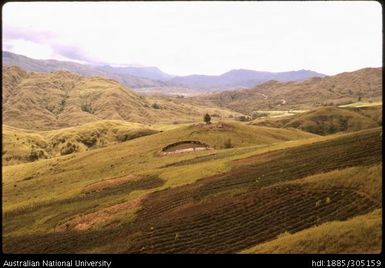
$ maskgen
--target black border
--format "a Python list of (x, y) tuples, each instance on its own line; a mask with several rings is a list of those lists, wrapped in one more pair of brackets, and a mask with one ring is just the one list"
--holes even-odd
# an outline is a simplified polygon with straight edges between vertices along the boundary
[[(203, 265), (211, 263), (217, 265), (233, 265), (237, 267), (244, 267), (247, 265), (252, 265), (249, 267), (327, 267), (327, 260), (343, 260), (347, 261), (352, 260), (380, 260), (382, 264), (378, 267), (385, 267), (384, 262), (384, 240), (382, 240), (382, 251), (378, 254), (4, 254), (1, 246), (0, 261), (2, 267), (8, 267), (3, 265), (5, 261), (24, 261), (28, 260), (41, 262), (44, 260), (49, 260), (66, 261), (70, 260), (105, 261), (111, 262), (110, 268), (121, 267), (134, 267), (153, 264), (157, 266), (161, 264), (182, 267), (190, 265)], [(6, 3), (15, 2), (32, 2), (27, 0), (15, 1), (11, 0), (2, 2), (2, 8)], [(378, 2), (382, 7), (382, 15), (384, 10), (381, 1), (373, 0), (371, 2)], [(384, 64), (384, 46), (383, 44), (382, 55), (382, 61)], [(60, 0), (54, 2), (76, 2), (74, 1), (64, 1)], [(85, 1), (83, 2), (106, 2), (108, 1)], [(384, 72), (382, 69), (382, 81), (384, 81)], [(137, 1), (119, 1), (117, 2), (138, 2)], [(1, 18), (1, 30), (4, 22)], [(384, 193), (384, 182), (381, 189)], [(382, 227), (382, 236), (384, 236), (384, 231)], [(382, 212), (383, 222), (384, 224), (384, 216)], [(141, 1), (144, 2), (155, 2), (153, 1)], [(384, 41), (384, 34), (381, 39)], [(1, 44), (3, 44), (1, 34)], [(2, 245), (2, 235), (0, 239)], [(360, 266), (364, 268), (370, 266)], [(48, 1), (38, 1), (41, 2), (50, 2)], [(81, 266), (84, 267), (93, 267), (91, 266)], [(384, 23), (384, 15), (382, 19)], [(2, 205), (0, 209), (2, 213)], [(318, 266), (323, 263), (323, 266)], [(156, 2), (162, 0), (155, 0)], [(382, 99), (384, 100), (384, 93)]]

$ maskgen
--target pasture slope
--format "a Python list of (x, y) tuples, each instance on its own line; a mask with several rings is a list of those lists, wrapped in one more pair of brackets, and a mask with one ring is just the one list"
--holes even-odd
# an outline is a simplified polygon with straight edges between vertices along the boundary
[[(3, 172), (3, 251), (9, 253), (230, 253), (248, 250), (258, 252), (258, 245), (269, 242), (273, 252), (302, 251), (311, 253), (326, 252), (379, 252), (378, 210), (381, 206), (382, 129), (378, 127), (355, 132), (320, 136), (294, 129), (278, 129), (227, 123), (221, 128), (194, 125), (182, 127), (106, 147), (24, 164), (5, 166)], [(330, 229), (335, 224), (348, 228), (333, 230), (337, 237), (345, 232), (361, 234), (359, 238), (352, 238), (352, 243), (359, 240), (370, 229), (375, 239), (359, 244), (354, 248), (340, 241), (327, 240), (318, 247), (303, 245), (304, 233), (310, 239), (318, 239), (321, 232)], [(212, 146), (213, 150), (166, 156), (161, 156), (157, 153), (166, 146), (181, 140), (196, 140)], [(369, 227), (356, 224), (361, 218), (375, 219)], [(281, 239), (291, 239), (286, 248), (276, 248), (274, 243), (280, 243)], [(230, 137), (232, 148), (225, 149), (224, 144)], [(333, 241), (333, 246), (326, 245), (329, 241)]]
[(261, 126), (265, 126), (281, 128), (294, 128), (320, 135), (328, 135), (340, 132), (351, 132), (376, 127), (382, 125), (382, 105), (377, 106), (361, 107), (349, 107), (345, 108), (327, 107), (320, 108), (303, 113), (290, 116), (271, 118), (263, 118), (255, 120), (250, 124)]
[(78, 126), (48, 131), (27, 130), (3, 125), (3, 147), (2, 155), (3, 165), (7, 165), (30, 162), (62, 155), (66, 155), (78, 152), (86, 151), (111, 145), (143, 136), (154, 134), (159, 132), (159, 131), (147, 125), (117, 120), (103, 120)]

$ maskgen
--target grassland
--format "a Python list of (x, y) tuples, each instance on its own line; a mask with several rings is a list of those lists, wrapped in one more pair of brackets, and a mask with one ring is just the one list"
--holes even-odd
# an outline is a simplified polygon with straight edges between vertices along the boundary
[[(286, 253), (372, 253), (381, 251), (382, 165), (382, 106), (351, 102), (356, 96), (371, 104), (379, 97), (379, 69), (370, 68), (335, 76), (288, 83), (268, 82), (254, 89), (197, 98), (154, 96), (140, 96), (115, 81), (97, 77), (82, 77), (68, 72), (30, 73), (10, 66), (3, 73), (3, 129), (2, 172), (3, 252), (8, 253)], [(255, 111), (268, 116), (249, 122), (235, 122), (241, 114), (237, 113)], [(335, 102), (332, 106), (313, 97), (318, 91), (321, 99), (331, 97)], [(211, 114), (212, 124), (201, 123), (204, 113)], [(208, 150), (173, 151), (177, 149), (188, 149), (196, 145)], [(335, 106), (348, 102), (352, 103), (344, 108)], [(302, 110), (318, 106), (324, 107), (308, 111)], [(213, 104), (219, 95), (219, 103)]]
[(203, 114), (209, 113), (219, 118), (227, 118), (231, 115), (236, 115), (240, 113), (223, 108), (198, 104), (181, 103), (177, 98), (167, 97), (149, 97), (141, 96), (114, 80), (97, 77), (83, 77), (70, 72), (62, 71), (47, 73), (39, 73), (27, 72), (17, 67), (4, 67), (2, 76), (4, 81), (2, 95), (3, 113), (3, 123), (17, 128), (39, 130), (50, 130), (76, 126), (101, 120), (119, 120), (144, 124), (169, 124), (200, 122)]
[(290, 116), (280, 117), (261, 118), (254, 120), (251, 124), (262, 126), (266, 126), (282, 128), (295, 128), (320, 135), (328, 135), (340, 132), (350, 132), (374, 127), (382, 125), (382, 108), (381, 104), (376, 106), (362, 107), (349, 107), (345, 108), (329, 107), (320, 108), (306, 112)]
[(377, 102), (355, 102), (348, 104), (337, 106), (340, 107), (344, 108), (349, 107), (366, 107), (377, 106), (381, 106), (382, 104), (383, 103), (379, 101)]
[(48, 131), (39, 131), (20, 129), (3, 125), (3, 142), (2, 155), (3, 165), (15, 164), (36, 161), (40, 159), (45, 159), (94, 149), (107, 146), (143, 136), (154, 134), (160, 132), (150, 127), (137, 123), (133, 123), (116, 120), (103, 120), (79, 126)]
[[(266, 242), (287, 231), (294, 233), (331, 221), (347, 220), (354, 216), (366, 214), (381, 206), (376, 200), (380, 195), (377, 186), (365, 188), (362, 179), (366, 169), (371, 170), (374, 181), (378, 181), (381, 150), (380, 128), (348, 134), (323, 137), (296, 130), (266, 128), (232, 123), (225, 123), (228, 127), (223, 129), (207, 128), (197, 125), (186, 126), (106, 147), (24, 164), (3, 167), (3, 210), (4, 252), (236, 252)], [(212, 150), (167, 156), (160, 156), (156, 153), (167, 145), (179, 140), (195, 138), (216, 148)], [(346, 187), (317, 179), (317, 175), (335, 171), (335, 182), (352, 177), (349, 168), (364, 172)], [(86, 190), (107, 181), (114, 186), (91, 192)], [(230, 137), (234, 148), (224, 149), (223, 144)], [(39, 185), (50, 185), (49, 190)], [(35, 241), (33, 248), (29, 241)], [(319, 185), (309, 182), (316, 181)]]

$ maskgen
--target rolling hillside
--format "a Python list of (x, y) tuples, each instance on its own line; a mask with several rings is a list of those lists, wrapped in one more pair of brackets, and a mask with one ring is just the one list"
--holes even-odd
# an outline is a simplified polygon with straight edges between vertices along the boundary
[[(331, 253), (380, 253), (382, 238), (382, 104), (381, 68), (370, 68), (334, 76), (291, 82), (270, 81), (252, 89), (203, 95), (189, 98), (181, 96), (139, 95), (117, 81), (99, 76), (83, 76), (69, 71), (37, 72), (27, 71), (15, 66), (3, 67), (2, 221), (3, 239), (2, 248), (4, 253)], [(239, 77), (243, 81), (252, 81), (255, 72), (227, 73), (230, 82)], [(160, 79), (169, 79), (155, 69), (146, 69), (147, 75), (158, 75)], [(211, 115), (211, 122), (202, 123), (204, 113)], [(126, 67), (119, 67), (122, 74), (134, 71)], [(257, 119), (250, 121), (245, 114)]]
[(358, 100), (367, 101), (378, 101), (382, 100), (382, 68), (365, 68), (358, 71), (342, 73), (334, 76), (310, 78), (304, 81), (296, 81), (286, 82), (270, 81), (250, 89), (234, 91), (228, 91), (196, 98), (197, 103), (208, 102), (243, 113), (250, 114), (254, 111), (261, 110), (268, 110), (313, 109), (317, 107), (328, 106), (336, 106), (353, 102)]
[(3, 136), (2, 149), (2, 155), (3, 165), (16, 164), (26, 162), (31, 162), (43, 159), (51, 158), (57, 156), (71, 154), (103, 147), (122, 142), (143, 136), (151, 135), (159, 132), (141, 124), (130, 123), (123, 121), (104, 120), (69, 128), (65, 128), (49, 131), (35, 131), (16, 128), (3, 125), (2, 138)]
[[(3, 167), (4, 193), (3, 199), (4, 225), (3, 251), (16, 253), (53, 252), (167, 253), (215, 253), (238, 252), (275, 239), (282, 234), (289, 233), (295, 235), (306, 229), (332, 221), (349, 224), (354, 221), (350, 228), (356, 231), (361, 230), (354, 217), (367, 214), (381, 207), (381, 128), (322, 137), (295, 130), (276, 129), (225, 123), (225, 128), (203, 128), (199, 125), (182, 127), (103, 148), (30, 163)], [(167, 156), (160, 156), (156, 153), (165, 146), (176, 141), (192, 139), (214, 145), (232, 134), (233, 148), (225, 149), (219, 146), (211, 150)], [(363, 252), (379, 252), (378, 239), (356, 247)], [(313, 245), (307, 252), (333, 252), (333, 249), (318, 248)], [(352, 252), (350, 248), (341, 244), (336, 245), (340, 252)], [(49, 194), (43, 186), (47, 184), (52, 185)], [(335, 233), (345, 233), (347, 229), (337, 229)], [(299, 235), (292, 238), (300, 240), (304, 237)], [(283, 130), (282, 136), (274, 136)]]
[(200, 121), (204, 113), (208, 112), (225, 117), (236, 113), (224, 109), (199, 105), (182, 104), (167, 98), (157, 97), (147, 98), (136, 94), (116, 81), (99, 77), (85, 77), (63, 71), (47, 73), (41, 73), (27, 72), (17, 67), (5, 67), (3, 71), (3, 89), (2, 94), (3, 100), (3, 123), (19, 128), (41, 130), (55, 129), (80, 125), (100, 120), (121, 120), (146, 124), (161, 123), (174, 123)]
[(283, 128), (295, 128), (320, 135), (327, 135), (339, 132), (350, 132), (370, 128), (377, 127), (382, 125), (381, 119), (382, 109), (382, 105), (378, 106), (361, 108), (342, 108), (330, 107), (320, 108), (300, 114), (289, 116), (266, 119), (257, 119), (251, 124), (255, 125)]

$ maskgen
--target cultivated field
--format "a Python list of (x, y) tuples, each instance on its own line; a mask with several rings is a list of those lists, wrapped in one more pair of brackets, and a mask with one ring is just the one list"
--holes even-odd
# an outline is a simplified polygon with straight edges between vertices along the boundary
[[(305, 81), (279, 82), (270, 81), (250, 90), (209, 94), (192, 97), (153, 95), (139, 95), (116, 81), (100, 77), (85, 77), (65, 71), (46, 73), (27, 72), (17, 67), (6, 67), (3, 73), (3, 127), (2, 172), (3, 252), (8, 253), (377, 253), (381, 251), (382, 167), (382, 105), (372, 101), (379, 98), (379, 69), (365, 69), (332, 77), (312, 78)], [(332, 96), (335, 102), (331, 104), (312, 98), (318, 89), (322, 98)], [(373, 79), (361, 88), (348, 79), (360, 80), (364, 77)], [(346, 88), (346, 82), (363, 100), (357, 103)], [(278, 95), (284, 89), (285, 103)]]
[[(356, 216), (365, 215), (381, 207), (381, 128), (323, 137), (296, 130), (276, 129), (230, 123), (225, 130), (195, 126), (183, 127), (107, 147), (25, 164), (7, 166), (3, 168), (3, 191), (4, 241), (3, 248), (5, 252), (162, 252), (215, 253), (238, 252), (275, 239), (283, 239), (282, 234), (289, 234), (294, 242), (303, 238), (301, 232), (308, 229), (316, 235), (317, 230), (329, 222), (341, 223), (360, 231)], [(163, 147), (189, 136), (211, 145), (213, 150), (163, 156), (157, 154)], [(366, 251), (365, 247), (353, 248), (333, 244), (334, 250), (346, 252)], [(234, 147), (226, 149), (220, 146), (230, 134)], [(378, 239), (369, 244), (371, 252), (380, 251)], [(311, 252), (328, 252), (328, 249), (310, 247)], [(284, 248), (280, 251), (304, 251), (293, 246), (293, 249)]]

